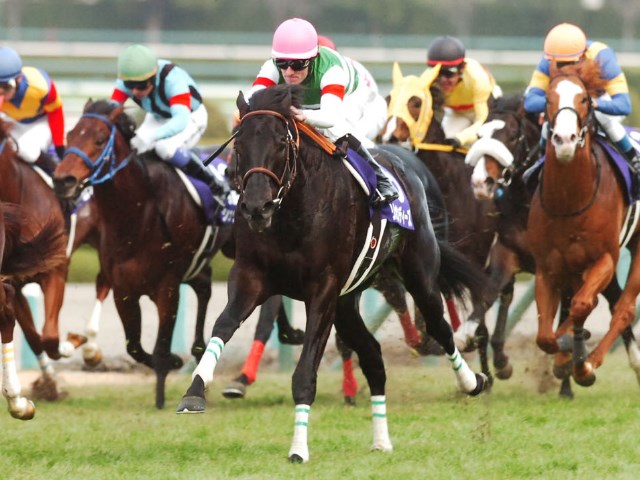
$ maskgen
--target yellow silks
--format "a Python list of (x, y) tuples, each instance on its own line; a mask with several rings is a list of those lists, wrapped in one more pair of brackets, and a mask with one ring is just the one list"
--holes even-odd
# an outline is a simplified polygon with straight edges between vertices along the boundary
[[(429, 90), (431, 85), (438, 75), (440, 68), (439, 64), (432, 68), (429, 68), (418, 77), (414, 75), (403, 76), (399, 65), (396, 61), (393, 66), (392, 77), (393, 84), (390, 94), (390, 101), (388, 107), (388, 118), (397, 117), (403, 120), (409, 128), (411, 142), (414, 145), (421, 143), (425, 136), (432, 120), (433, 116), (433, 101)], [(408, 109), (408, 103), (410, 98), (415, 96), (422, 100), (421, 108), (417, 120), (413, 118)]]

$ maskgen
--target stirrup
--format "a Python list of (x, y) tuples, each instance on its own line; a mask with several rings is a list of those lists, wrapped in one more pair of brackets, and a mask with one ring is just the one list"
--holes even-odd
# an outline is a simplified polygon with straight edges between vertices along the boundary
[(394, 191), (385, 193), (382, 193), (378, 188), (375, 191), (376, 198), (374, 198), (372, 202), (374, 206), (380, 206), (391, 203), (391, 202), (399, 197), (398, 193)]

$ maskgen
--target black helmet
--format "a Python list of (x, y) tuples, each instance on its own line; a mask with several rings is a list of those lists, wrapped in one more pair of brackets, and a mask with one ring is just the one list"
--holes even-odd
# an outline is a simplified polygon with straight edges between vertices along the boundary
[(465, 48), (462, 42), (457, 38), (449, 36), (443, 36), (435, 39), (429, 47), (428, 52), (427, 64), (430, 66), (434, 66), (440, 64), (444, 67), (456, 67), (461, 66), (465, 58)]

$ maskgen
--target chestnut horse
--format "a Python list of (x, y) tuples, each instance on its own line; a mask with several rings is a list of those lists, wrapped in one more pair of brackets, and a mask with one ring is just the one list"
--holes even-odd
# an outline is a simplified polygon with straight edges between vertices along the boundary
[[(621, 235), (630, 208), (622, 174), (615, 170), (603, 145), (596, 139), (597, 127), (591, 99), (602, 91), (605, 80), (601, 79), (598, 62), (586, 60), (578, 64), (558, 69), (555, 64), (551, 65), (546, 114), (549, 124), (545, 163), (538, 186), (532, 200), (528, 221), (527, 236), (536, 263), (535, 296), (539, 319), (537, 343), (546, 353), (556, 353), (556, 368), (571, 362), (570, 354), (561, 350), (558, 339), (573, 328), (573, 375), (576, 382), (584, 386), (592, 385), (596, 379), (595, 371), (603, 362), (605, 356), (617, 338), (633, 322), (637, 295), (640, 290), (640, 263), (638, 259), (638, 225), (625, 235)], [(586, 351), (584, 323), (597, 304), (597, 297), (614, 278), (623, 236), (627, 240), (632, 259), (628, 279), (620, 297), (615, 305), (609, 329), (591, 353)], [(571, 302), (568, 319), (553, 333), (553, 322), (562, 293), (567, 290), (575, 292)]]
[(20, 206), (0, 202), (0, 274), (2, 278), (0, 285), (0, 335), (2, 343), (2, 392), (8, 403), (8, 410), (12, 417), (24, 420), (32, 419), (35, 414), (35, 405), (21, 394), (21, 387), (16, 367), (13, 338), (15, 323), (14, 302), (15, 290), (12, 284), (23, 284), (24, 280), (57, 268), (67, 263), (64, 253), (66, 239), (53, 217), (51, 221), (35, 229), (37, 233), (27, 241), (21, 234), (23, 224), (35, 225), (34, 218), (24, 214)]
[(306, 462), (309, 458), (307, 439), (309, 412), (316, 395), (317, 371), (333, 325), (344, 342), (356, 351), (371, 391), (375, 450), (392, 451), (386, 422), (385, 371), (379, 343), (367, 329), (358, 311), (359, 294), (383, 268), (396, 272), (426, 318), (429, 331), (442, 345), (450, 360), (462, 391), (471, 395), (477, 395), (487, 387), (486, 376), (471, 371), (455, 346), (451, 329), (444, 318), (440, 287), (460, 294), (468, 286), (476, 298), (482, 295), (484, 277), (472, 264), (445, 243), (436, 240), (428, 210), (420, 162), (404, 163), (389, 152), (377, 150), (378, 161), (395, 174), (410, 204), (413, 230), (380, 220), (383, 232), (373, 226), (368, 198), (341, 159), (336, 157), (334, 146), (322, 138), (315, 140), (292, 119), (291, 106), (300, 107), (303, 88), (297, 85), (280, 85), (261, 90), (252, 96), (248, 105), (241, 92), (236, 100), (241, 118), (234, 145), (237, 158), (234, 175), (240, 187), (241, 194), (235, 220), (236, 259), (228, 279), (229, 302), (214, 324), (207, 350), (192, 375), (192, 382), (177, 409), (177, 413), (202, 413), (205, 409), (205, 389), (213, 380), (215, 367), (224, 346), (253, 310), (277, 293), (305, 302), (307, 320), (303, 348), (291, 381), (295, 408), (295, 428), (289, 456), (291, 462)]
[[(467, 163), (473, 166), (472, 184), (476, 197), (494, 200), (498, 214), (498, 238), (492, 249), (492, 260), (490, 264), (489, 274), (500, 289), (512, 288), (517, 272), (535, 273), (535, 263), (527, 238), (527, 225), (531, 195), (524, 179), (525, 172), (538, 160), (540, 148), (539, 139), (541, 130), (538, 121), (524, 111), (521, 94), (496, 100), (486, 121), (479, 131), (479, 138), (470, 149), (466, 158)], [(503, 373), (512, 371), (508, 356), (504, 352), (505, 332), (509, 303), (500, 302), (495, 329), (491, 339), (494, 356), (494, 364), (498, 378), (509, 378)], [(640, 380), (640, 353), (632, 331), (629, 326), (622, 334), (631, 365)], [(621, 289), (615, 276), (603, 293), (612, 311), (621, 293)], [(573, 397), (570, 381), (570, 372), (564, 370), (560, 395)], [(562, 297), (560, 319), (567, 319), (571, 296), (569, 291)]]
[[(75, 198), (85, 186), (93, 185), (95, 202), (100, 216), (100, 238), (98, 250), (102, 272), (113, 289), (114, 301), (125, 331), (128, 353), (137, 361), (153, 369), (156, 374), (156, 408), (163, 408), (165, 400), (165, 381), (168, 371), (182, 367), (183, 360), (170, 351), (179, 298), (179, 285), (183, 281), (193, 287), (198, 299), (197, 328), (203, 329), (207, 305), (211, 294), (211, 272), (209, 261), (212, 255), (230, 240), (231, 226), (214, 227), (208, 224), (202, 211), (191, 197), (175, 169), (153, 157), (142, 159), (131, 152), (129, 142), (135, 131), (135, 124), (122, 108), (102, 100), (87, 103), (82, 116), (67, 136), (68, 147), (65, 156), (54, 172), (55, 192), (62, 198)], [(147, 353), (141, 345), (142, 320), (139, 299), (146, 294), (158, 308), (158, 333), (153, 353)], [(198, 358), (206, 347), (201, 333), (193, 340), (192, 353)]]
[[(58, 264), (55, 268), (39, 273), (32, 277), (21, 276), (22, 285), (16, 282), (14, 306), (17, 319), (31, 348), (43, 364), (48, 363), (48, 357), (56, 360), (71, 355), (77, 345), (67, 341), (59, 342), (59, 314), (63, 300), (68, 266), (68, 262)], [(0, 201), (19, 204), (31, 221), (22, 224), (21, 235), (26, 238), (34, 237), (44, 225), (54, 224), (59, 230), (61, 235), (65, 235), (65, 221), (62, 208), (52, 189), (34, 168), (19, 159), (16, 145), (10, 135), (10, 124), (0, 119)], [(44, 297), (44, 323), (41, 334), (36, 330), (28, 303), (21, 290), (23, 285), (30, 282), (37, 282), (42, 289)], [(66, 253), (66, 243), (56, 255)]]

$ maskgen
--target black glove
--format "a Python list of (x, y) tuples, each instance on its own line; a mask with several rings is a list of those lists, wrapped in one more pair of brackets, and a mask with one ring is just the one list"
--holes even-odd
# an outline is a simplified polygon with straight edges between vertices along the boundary
[(63, 157), (65, 152), (65, 146), (63, 145), (59, 145), (61, 146), (55, 146), (55, 150), (57, 155), (60, 160), (62, 160)]
[(449, 145), (453, 147), (454, 148), (459, 148), (462, 146), (461, 145), (460, 141), (456, 138), (452, 137), (453, 138), (445, 138), (445, 140), (443, 142), (444, 145)]

